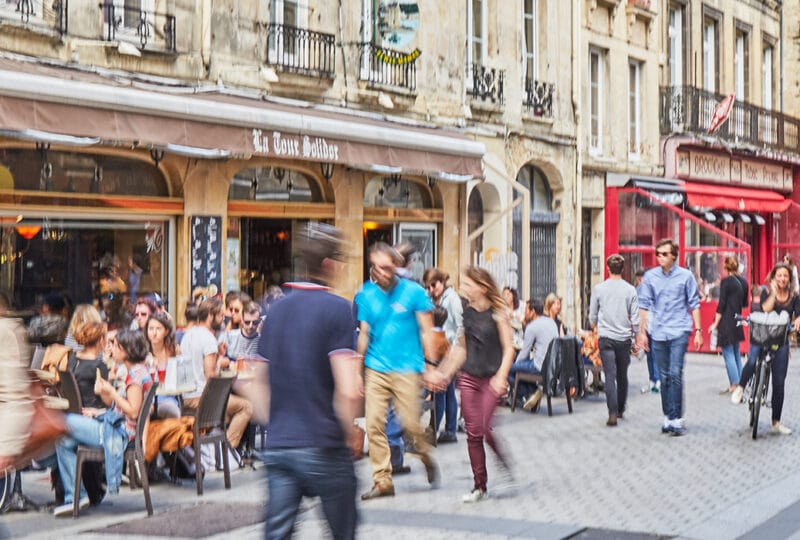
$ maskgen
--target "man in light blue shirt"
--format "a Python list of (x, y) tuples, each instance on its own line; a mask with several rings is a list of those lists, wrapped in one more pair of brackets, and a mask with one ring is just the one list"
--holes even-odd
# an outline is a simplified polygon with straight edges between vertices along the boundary
[(662, 239), (656, 246), (656, 255), (658, 266), (645, 272), (639, 297), (640, 315), (640, 328), (637, 338), (637, 346), (649, 350), (647, 335), (648, 321), (652, 318), (651, 331), (652, 347), (661, 377), (661, 395), (664, 418), (661, 432), (679, 436), (685, 433), (683, 414), (683, 365), (690, 335), (694, 335), (693, 343), (698, 350), (703, 343), (699, 304), (699, 293), (696, 280), (690, 271), (677, 265), (678, 247), (671, 239)]
[(366, 425), (369, 444), (369, 456), (373, 471), (373, 487), (361, 496), (362, 500), (394, 495), (389, 445), (386, 433), (387, 411), (391, 400), (409, 441), (416, 449), (426, 469), (428, 483), (438, 485), (439, 473), (421, 429), (419, 394), (422, 373), (424, 369), (423, 340), (432, 327), (432, 302), (423, 288), (415, 282), (397, 277), (396, 267), (403, 264), (403, 259), (395, 249), (383, 243), (377, 243), (370, 249), (371, 280), (365, 284), (355, 298), (360, 326), (357, 348), (359, 354), (364, 355), (365, 375), (359, 385), (364, 389)]

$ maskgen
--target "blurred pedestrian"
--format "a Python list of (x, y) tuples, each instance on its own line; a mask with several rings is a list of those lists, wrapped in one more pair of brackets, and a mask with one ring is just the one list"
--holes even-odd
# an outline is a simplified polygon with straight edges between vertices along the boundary
[(65, 303), (62, 295), (55, 293), (49, 293), (43, 298), (39, 314), (31, 319), (28, 328), (28, 335), (31, 343), (39, 343), (44, 347), (56, 343), (63, 343), (67, 334), (68, 322), (64, 314), (65, 308)]
[[(257, 416), (269, 416), (269, 434), (264, 458), (268, 471), (269, 502), (266, 513), (266, 539), (290, 539), (302, 497), (320, 497), (322, 509), (334, 539), (351, 539), (355, 537), (357, 519), (356, 502), (357, 482), (350, 449), (348, 443), (360, 398), (358, 390), (358, 361), (352, 348), (354, 322), (351, 303), (331, 293), (327, 284), (334, 279), (341, 254), (341, 232), (328, 225), (310, 222), (296, 238), (296, 251), (303, 260), (308, 280), (288, 283), (290, 294), (272, 304), (260, 338), (258, 351), (269, 363), (269, 383), (259, 392), (255, 387), (253, 400), (264, 399), (267, 406), (256, 406)], [(248, 320), (249, 310), (245, 309), (244, 321)], [(298, 400), (298, 391), (307, 397)], [(264, 423), (267, 418), (256, 418)]]
[(360, 327), (357, 345), (358, 353), (364, 355), (365, 372), (363, 386), (366, 400), (365, 409), (370, 462), (373, 470), (373, 486), (361, 496), (362, 500), (395, 495), (391, 474), (390, 451), (386, 433), (386, 418), (390, 400), (398, 414), (408, 442), (413, 446), (426, 469), (428, 482), (433, 486), (438, 485), (439, 477), (438, 467), (430, 454), (430, 447), (423, 435), (419, 420), (421, 414), (419, 397), (420, 376), (424, 369), (423, 344), (432, 326), (431, 310), (434, 306), (422, 287), (410, 279), (399, 278), (397, 268), (405, 263), (395, 248), (380, 242), (370, 248), (371, 281), (365, 283), (355, 299)]
[(488, 478), (484, 440), (496, 455), (506, 476), (511, 477), (509, 461), (492, 428), (493, 415), (498, 401), (507, 391), (509, 370), (514, 359), (511, 332), (506, 307), (494, 280), (486, 270), (469, 266), (461, 277), (461, 290), (469, 303), (463, 314), (463, 327), (447, 360), (429, 377), (433, 385), (447, 384), (460, 369), (459, 384), (463, 416), (466, 424), (468, 452), (473, 475), (473, 489), (462, 497), (463, 503), (474, 503), (486, 499)]
[[(647, 328), (643, 328), (646, 333), (649, 346), (646, 351), (643, 347), (637, 347), (638, 353), (645, 356), (648, 369), (648, 385), (641, 387), (641, 393), (652, 393), (656, 394), (660, 392), (660, 377), (657, 364), (652, 349), (652, 345), (650, 327), (652, 323), (652, 316), (647, 320)], [(637, 299), (641, 297), (642, 292), (644, 271), (643, 269), (638, 269), (635, 275), (635, 284)]]
[(678, 247), (671, 239), (663, 239), (657, 243), (655, 251), (658, 266), (647, 271), (644, 275), (639, 301), (640, 311), (640, 330), (637, 336), (637, 346), (649, 349), (647, 331), (648, 321), (652, 316), (652, 347), (661, 378), (661, 395), (664, 418), (661, 432), (679, 436), (685, 433), (683, 401), (683, 368), (690, 335), (694, 336), (693, 343), (698, 350), (703, 343), (700, 313), (700, 298), (696, 280), (690, 271), (677, 265)]
[(628, 378), (627, 374), (633, 337), (639, 332), (639, 307), (635, 288), (622, 278), (625, 261), (620, 254), (612, 254), (606, 261), (609, 277), (594, 287), (591, 294), (589, 318), (592, 327), (597, 329), (599, 353), (602, 361), (605, 378), (605, 390), (608, 412), (607, 426), (612, 427), (617, 425), (618, 418), (623, 418), (626, 408), (628, 388)]

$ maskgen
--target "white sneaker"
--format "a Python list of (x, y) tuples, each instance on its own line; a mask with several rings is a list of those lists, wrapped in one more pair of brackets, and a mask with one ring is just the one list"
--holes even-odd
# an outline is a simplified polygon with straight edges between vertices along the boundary
[(743, 394), (744, 390), (742, 386), (737, 386), (733, 392), (731, 394), (731, 402), (734, 404), (739, 404), (742, 402)]
[(771, 433), (778, 435), (790, 435), (792, 432), (792, 430), (779, 422), (779, 423), (771, 425)]
[[(73, 502), (69, 502), (62, 505), (58, 506), (53, 509), (53, 515), (56, 517), (62, 517), (71, 515), (73, 510)], [(90, 505), (90, 501), (88, 497), (85, 497), (79, 500), (79, 509), (85, 509)]]
[(469, 493), (462, 496), (462, 502), (467, 503), (475, 503), (485, 499), (488, 497), (487, 491), (475, 488)]

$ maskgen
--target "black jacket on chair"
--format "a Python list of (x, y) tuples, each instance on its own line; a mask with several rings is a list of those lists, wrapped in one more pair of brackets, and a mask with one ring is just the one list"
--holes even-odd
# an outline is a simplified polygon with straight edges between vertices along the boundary
[(547, 352), (542, 368), (542, 372), (544, 380), (545, 395), (554, 396), (560, 395), (568, 388), (575, 388), (577, 393), (574, 397), (579, 397), (583, 395), (585, 383), (584, 379), (585, 375), (581, 365), (580, 349), (578, 339), (573, 336), (554, 338), (549, 344)]

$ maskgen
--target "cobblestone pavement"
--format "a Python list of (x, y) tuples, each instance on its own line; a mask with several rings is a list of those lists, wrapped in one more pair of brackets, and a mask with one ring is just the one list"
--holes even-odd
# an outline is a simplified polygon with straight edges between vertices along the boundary
[[(679, 438), (661, 434), (660, 396), (640, 393), (638, 389), (647, 382), (646, 365), (634, 360), (630, 372), (630, 394), (627, 415), (617, 428), (607, 428), (604, 396), (598, 395), (576, 402), (573, 415), (568, 415), (564, 399), (554, 399), (554, 416), (548, 419), (545, 406), (539, 414), (498, 409), (496, 428), (513, 457), (518, 485), (515, 489), (493, 489), (492, 474), (496, 469), (490, 466), (489, 500), (465, 506), (459, 498), (472, 487), (464, 434), (457, 444), (442, 445), (435, 451), (444, 474), (441, 489), (431, 491), (425, 483), (423, 465), (409, 456), (412, 474), (396, 479), (396, 497), (360, 503), (361, 519), (360, 538), (453, 538), (490, 540), (502, 538), (567, 538), (587, 528), (617, 531), (611, 536), (622, 537), (626, 532), (692, 538), (733, 538), (748, 534), (759, 538), (800, 536), (800, 444), (800, 369), (794, 369), (800, 355), (796, 350), (790, 362), (783, 422), (797, 431), (791, 436), (767, 435), (770, 409), (763, 409), (761, 424), (764, 436), (753, 442), (749, 435), (746, 405), (735, 406), (719, 391), (728, 385), (721, 357), (692, 354), (686, 358), (686, 435)], [(87, 530), (100, 531), (112, 523), (144, 516), (141, 492), (124, 490), (76, 520), (54, 518), (45, 514), (11, 514), (2, 518), (13, 535), (51, 537), (57, 529), (59, 536), (70, 537)], [(226, 493), (216, 472), (206, 479), (206, 495), (198, 500), (191, 482), (179, 487), (159, 485), (154, 490), (155, 509), (236, 501), (244, 503), (262, 502), (265, 491), (263, 474), (237, 470), (233, 478), (234, 489)], [(324, 528), (316, 502), (307, 501), (296, 531), (300, 540), (323, 537)], [(40, 481), (32, 481), (25, 491), (43, 501), (50, 496)], [(263, 524), (237, 529), (236, 535), (245, 538), (263, 537)], [(356, 466), (363, 490), (370, 484), (369, 462), (362, 460)], [(80, 535), (84, 538), (108, 537), (98, 532)]]

